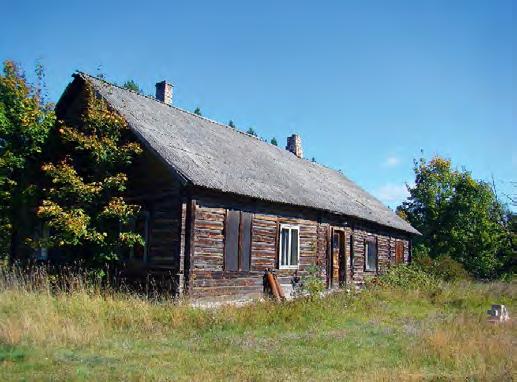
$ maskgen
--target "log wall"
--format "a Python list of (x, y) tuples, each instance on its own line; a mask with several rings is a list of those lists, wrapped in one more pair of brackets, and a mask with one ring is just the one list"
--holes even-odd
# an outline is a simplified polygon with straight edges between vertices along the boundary
[(174, 278), (182, 269), (181, 245), (185, 239), (184, 220), (186, 213), (183, 209), (180, 184), (173, 180), (172, 176), (164, 165), (146, 150), (141, 156), (136, 159), (132, 167), (128, 185), (127, 200), (141, 206), (141, 210), (149, 214), (147, 250), (147, 260), (144, 264), (141, 259), (130, 260), (128, 270), (134, 273), (159, 272), (169, 273)]
[[(338, 229), (344, 232), (346, 260), (346, 287), (361, 287), (367, 279), (385, 271), (394, 260), (395, 242), (401, 239), (404, 243), (406, 262), (409, 257), (409, 241), (405, 235), (353, 221), (340, 220), (330, 217), (320, 216), (310, 211), (281, 207), (229, 198), (202, 195), (195, 197), (195, 202), (191, 260), (191, 280), (189, 284), (192, 298), (199, 300), (211, 300), (245, 299), (262, 297), (263, 293), (262, 277), (266, 269), (274, 269), (282, 285), (288, 288), (295, 270), (289, 269), (279, 269), (278, 259), (279, 233), (281, 223), (300, 226), (300, 251), (298, 275), (303, 276), (308, 265), (315, 264), (322, 268), (322, 279), (328, 286), (329, 260), (332, 230)], [(225, 224), (226, 214), (229, 209), (252, 212), (252, 223), (250, 272), (226, 271), (224, 267), (225, 235)], [(378, 271), (364, 271), (364, 243), (366, 239), (376, 240), (378, 251)]]

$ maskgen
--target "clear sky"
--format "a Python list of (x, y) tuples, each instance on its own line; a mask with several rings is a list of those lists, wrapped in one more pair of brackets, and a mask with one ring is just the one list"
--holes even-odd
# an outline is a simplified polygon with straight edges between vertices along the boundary
[(263, 138), (276, 137), (282, 146), (293, 131), (301, 135), (306, 156), (339, 170), (394, 208), (405, 196), (405, 183), (413, 180), (412, 161), (423, 150), (426, 157), (438, 154), (451, 158), (456, 165), (471, 170), (476, 178), (490, 180), (493, 173), (499, 193), (516, 193), (508, 182), (517, 180), (517, 140), (515, 54), (517, 40), (516, 7), (511, 0), (425, 1), (224, 1), (46, 1), (0, 0), (3, 17), (0, 26), (0, 59), (14, 59), (30, 72), (38, 60), (46, 66), (49, 98), (56, 102), (75, 70), (105, 74), (108, 80), (120, 83), (133, 78), (147, 94), (153, 94), (156, 81), (167, 79), (175, 84), (175, 105), (190, 111), (199, 106), (205, 116), (226, 123), (231, 119), (243, 130), (253, 127)]

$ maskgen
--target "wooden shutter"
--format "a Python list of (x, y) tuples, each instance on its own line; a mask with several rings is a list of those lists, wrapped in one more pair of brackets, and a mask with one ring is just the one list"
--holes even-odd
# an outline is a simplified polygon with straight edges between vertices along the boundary
[(224, 271), (237, 271), (239, 268), (239, 262), (238, 258), (239, 252), (239, 239), (240, 217), (240, 211), (228, 210), (227, 213), (225, 229), (225, 243), (224, 266)]
[(400, 241), (397, 241), (395, 247), (395, 261), (397, 264), (405, 262), (404, 261), (404, 243)]
[(239, 253), (239, 269), (242, 271), (250, 271), (251, 244), (251, 232), (252, 214), (248, 212), (241, 212), (240, 226)]
[(251, 234), (252, 214), (248, 212), (242, 212), (228, 209), (227, 214), (225, 228), (225, 242), (224, 265), (224, 271), (250, 271), (251, 246)]

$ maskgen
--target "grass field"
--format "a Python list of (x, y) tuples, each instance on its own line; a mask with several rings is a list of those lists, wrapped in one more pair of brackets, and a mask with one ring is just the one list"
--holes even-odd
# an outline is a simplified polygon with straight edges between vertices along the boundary
[(5, 282), (0, 283), (0, 380), (193, 380), (197, 381), (230, 380), (481, 380), (508, 381), (515, 377), (513, 366), (517, 336), (515, 323), (487, 324), (486, 311), (492, 303), (507, 303), (511, 315), (517, 313), (516, 295), (517, 285), (499, 283), (485, 284), (475, 283), (447, 284), (432, 290), (374, 288), (358, 294), (340, 292), (322, 299), (302, 300), (281, 304), (257, 303), (242, 307), (223, 307), (211, 310), (200, 310), (186, 305), (150, 301), (130, 295), (101, 293), (84, 287), (65, 293), (51, 294), (46, 288), (34, 288), (22, 283)]

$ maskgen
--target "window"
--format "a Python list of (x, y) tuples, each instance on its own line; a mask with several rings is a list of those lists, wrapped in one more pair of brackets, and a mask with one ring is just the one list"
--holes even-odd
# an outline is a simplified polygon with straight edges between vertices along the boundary
[(397, 241), (395, 245), (395, 263), (398, 264), (403, 263), (404, 261), (404, 243), (400, 241)]
[(376, 271), (377, 269), (377, 246), (375, 241), (373, 240), (368, 240), (366, 241), (365, 242), (365, 270), (368, 271)]
[(279, 256), (279, 269), (297, 269), (299, 260), (299, 227), (295, 226), (285, 225), (280, 225)]
[(252, 214), (248, 212), (244, 212), (233, 210), (228, 210), (227, 213), (225, 227), (225, 242), (224, 265), (224, 271), (250, 271), (251, 244), (251, 232)]

